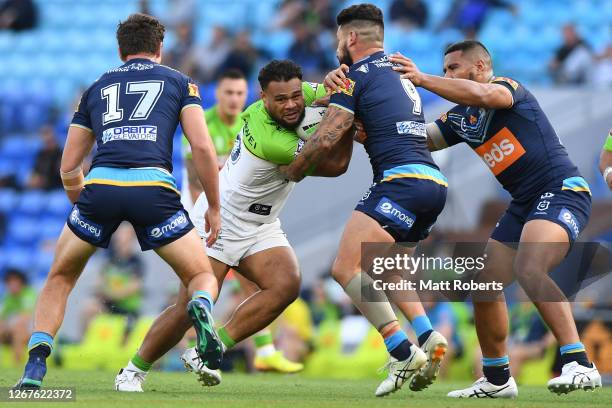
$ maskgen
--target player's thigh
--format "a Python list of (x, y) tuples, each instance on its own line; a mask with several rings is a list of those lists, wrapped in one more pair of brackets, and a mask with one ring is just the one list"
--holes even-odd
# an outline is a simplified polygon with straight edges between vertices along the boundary
[(353, 277), (357, 273), (361, 270), (361, 244), (364, 242), (370, 242), (391, 243), (395, 242), (394, 238), (382, 228), (377, 221), (365, 214), (359, 211), (353, 211), (346, 225), (342, 235), (337, 255), (332, 269), (332, 273), (335, 279), (344, 287)]
[(66, 225), (65, 225), (56, 244), (55, 255), (49, 274), (49, 278), (56, 276), (63, 276), (75, 279), (80, 275), (90, 257), (92, 256), (97, 247), (80, 238)]
[(548, 273), (564, 259), (570, 248), (570, 239), (566, 229), (557, 223), (548, 220), (540, 219), (535, 219), (526, 223), (523, 229), (515, 263), (515, 271), (518, 277), (528, 277), (535, 273)]
[(201, 239), (193, 228), (189, 232), (178, 239), (158, 248), (155, 249), (156, 253), (172, 268), (183, 281), (188, 281), (196, 275), (203, 272), (212, 272), (212, 266), (201, 243)]
[(291, 247), (287, 246), (279, 246), (270, 248), (257, 252), (246, 257), (240, 261), (239, 266), (240, 273), (263, 290), (267, 290), (271, 289), (280, 293), (295, 296), (299, 290), (301, 280), (297, 258)]

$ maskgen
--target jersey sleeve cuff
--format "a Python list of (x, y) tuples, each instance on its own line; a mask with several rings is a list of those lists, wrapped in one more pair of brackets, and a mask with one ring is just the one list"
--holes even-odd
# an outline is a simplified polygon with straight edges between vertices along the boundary
[(192, 104), (188, 104), (182, 107), (181, 112), (181, 113), (185, 110), (189, 108), (193, 108), (194, 107), (201, 108), (199, 109), (203, 110), (202, 106), (200, 104), (196, 104), (194, 103)]
[(431, 139), (434, 146), (437, 150), (446, 149), (448, 145), (443, 135), (442, 131), (440, 127), (437, 122), (433, 122), (426, 125), (426, 130), (427, 136)]
[(68, 126), (71, 127), (75, 127), (80, 128), (86, 130), (90, 132), (92, 132), (92, 129), (84, 125), (79, 124), (75, 123), (72, 123)]
[(330, 103), (329, 106), (334, 106), (342, 109), (354, 115), (354, 111), (346, 107), (336, 103)]

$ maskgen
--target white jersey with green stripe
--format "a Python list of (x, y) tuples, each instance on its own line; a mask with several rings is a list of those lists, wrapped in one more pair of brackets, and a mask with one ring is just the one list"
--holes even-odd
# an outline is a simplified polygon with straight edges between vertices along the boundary
[[(295, 184), (286, 180), (277, 166), (291, 163), (302, 148), (304, 143), (293, 130), (286, 129), (278, 125), (270, 116), (261, 100), (249, 106), (242, 115), (243, 125), (228, 159), (220, 173), (221, 206), (235, 216), (245, 221), (261, 223), (270, 223), (276, 220)], [(302, 86), (306, 106), (311, 105), (316, 99), (325, 96), (325, 88), (320, 84), (304, 82)]]

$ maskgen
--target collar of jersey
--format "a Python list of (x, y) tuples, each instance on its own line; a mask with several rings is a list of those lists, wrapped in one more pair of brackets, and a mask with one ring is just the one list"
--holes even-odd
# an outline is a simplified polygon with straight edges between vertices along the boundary
[(385, 52), (383, 51), (378, 51), (365, 57), (353, 63), (352, 66), (353, 66), (362, 62), (366, 61), (366, 60), (371, 58), (378, 54), (383, 54), (384, 56)]

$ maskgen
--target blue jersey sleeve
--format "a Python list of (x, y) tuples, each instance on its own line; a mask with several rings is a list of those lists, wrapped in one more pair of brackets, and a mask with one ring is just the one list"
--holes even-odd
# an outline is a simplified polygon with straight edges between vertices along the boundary
[(510, 78), (504, 77), (495, 77), (489, 82), (501, 85), (508, 89), (511, 92), (513, 100), (513, 105), (514, 105), (522, 101), (527, 95), (525, 88), (516, 81)]
[(351, 112), (351, 113), (355, 114), (360, 92), (363, 88), (365, 78), (362, 75), (359, 79), (355, 79), (354, 70), (347, 75), (344, 87), (339, 91), (333, 93), (330, 98), (330, 106), (334, 105)]
[(202, 107), (202, 102), (198, 86), (191, 78), (185, 76), (184, 85), (182, 90), (181, 105), (181, 111), (186, 108), (192, 106), (197, 106)]
[[(453, 110), (459, 107), (457, 107), (452, 110), (448, 112), (441, 115), (440, 118), (435, 121), (435, 123), (440, 130), (443, 140), (443, 144), (449, 147), (455, 145), (464, 141), (452, 128), (449, 123), (449, 116), (454, 115)], [(435, 140), (436, 145), (440, 145), (439, 141)], [(437, 146), (440, 147), (446, 147), (444, 146)]]
[(76, 110), (74, 114), (71, 122), (71, 126), (75, 126), (91, 130), (93, 129), (91, 122), (91, 118), (88, 106), (89, 88), (83, 94)]

